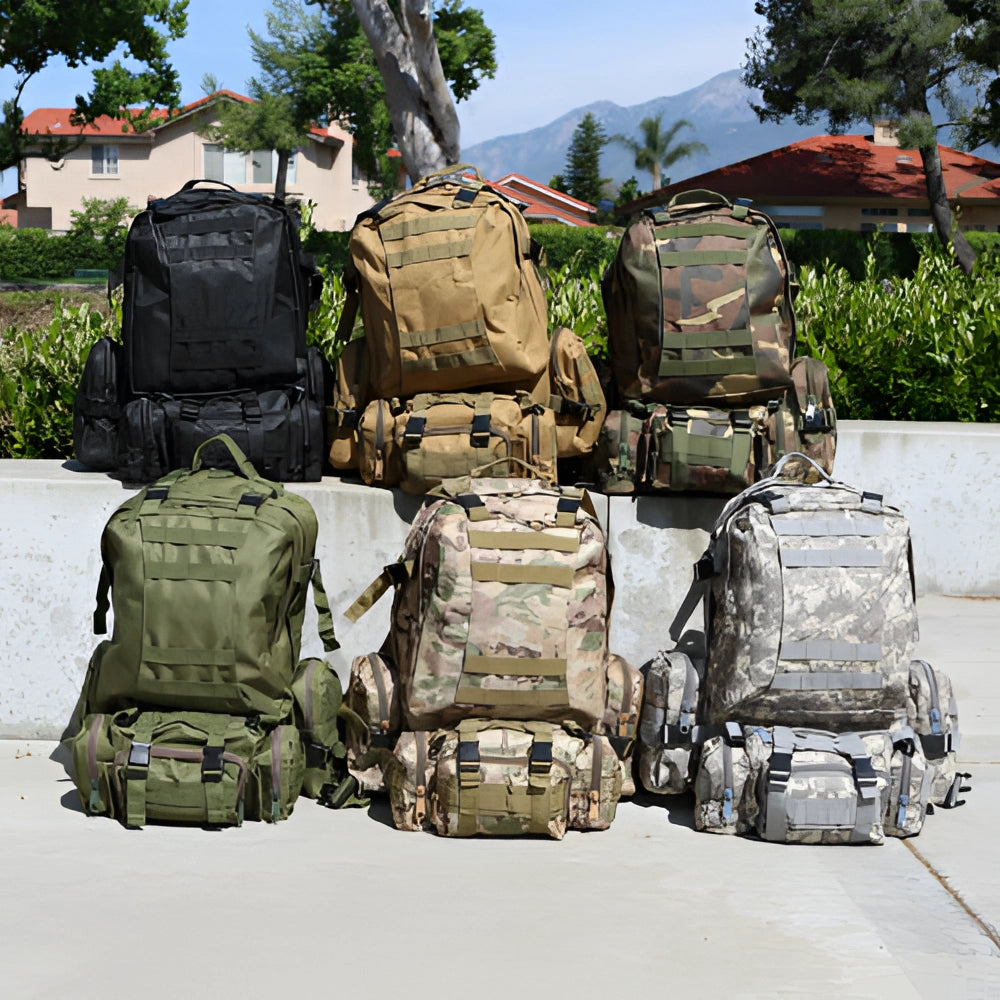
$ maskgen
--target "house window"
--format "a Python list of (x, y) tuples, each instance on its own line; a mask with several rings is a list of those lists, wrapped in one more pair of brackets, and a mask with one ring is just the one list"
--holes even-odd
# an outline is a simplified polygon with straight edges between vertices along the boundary
[(862, 216), (877, 217), (896, 217), (899, 213), (897, 208), (862, 208), (861, 211)]
[(205, 179), (220, 181), (233, 185), (241, 185), (246, 183), (247, 173), (247, 154), (238, 151), (225, 149), (219, 144), (205, 144), (204, 149), (204, 175)]
[(253, 184), (268, 184), (273, 183), (277, 167), (270, 151), (255, 150), (251, 155), (253, 172), (252, 178)]
[(119, 172), (118, 167), (118, 145), (111, 145), (96, 144), (91, 146), (91, 175), (117, 176)]
[[(272, 184), (277, 174), (278, 164), (278, 152), (256, 150), (252, 155), (252, 162), (253, 170), (252, 179), (254, 184)], [(294, 185), (296, 181), (296, 153), (292, 152), (289, 158), (286, 171), (286, 185)]]
[(913, 218), (929, 218), (931, 214), (929, 209), (917, 208), (909, 208), (907, 211), (907, 216)]

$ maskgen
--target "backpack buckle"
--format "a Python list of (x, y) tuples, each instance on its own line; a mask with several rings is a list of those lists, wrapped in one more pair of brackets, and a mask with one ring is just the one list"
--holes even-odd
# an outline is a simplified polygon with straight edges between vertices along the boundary
[(203, 750), (203, 758), (201, 772), (201, 779), (203, 783), (218, 783), (223, 780), (224, 764), (223, 758), (224, 750), (223, 746), (206, 746)]

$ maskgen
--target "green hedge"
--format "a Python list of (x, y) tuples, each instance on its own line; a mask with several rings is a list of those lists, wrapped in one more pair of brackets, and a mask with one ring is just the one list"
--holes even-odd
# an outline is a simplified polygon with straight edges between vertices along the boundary
[(4, 226), (0, 228), (0, 280), (15, 280), (64, 279), (73, 275), (74, 271), (86, 269), (113, 270), (118, 264), (122, 248), (120, 244), (106, 244), (102, 241), (82, 234), (50, 235), (44, 229), (15, 229)]

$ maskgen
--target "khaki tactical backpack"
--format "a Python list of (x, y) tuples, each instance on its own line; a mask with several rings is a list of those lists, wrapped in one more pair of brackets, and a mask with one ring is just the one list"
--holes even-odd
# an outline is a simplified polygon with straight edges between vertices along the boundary
[(442, 392), (513, 383), (532, 384), (546, 367), (548, 347), (545, 295), (537, 265), (541, 251), (531, 239), (526, 222), (516, 204), (486, 184), (474, 168), (459, 164), (425, 177), (408, 190), (358, 216), (349, 243), (351, 259), (344, 275), (349, 293), (337, 335), (349, 339), (359, 300), (370, 364), (369, 398), (405, 398), (424, 391)]
[(666, 207), (644, 210), (625, 230), (617, 254), (602, 280), (602, 295), (608, 319), (609, 352), (620, 401), (634, 399), (685, 405), (746, 406), (779, 398), (791, 383), (790, 368), (795, 352), (795, 329), (788, 264), (777, 229), (767, 215), (708, 191), (694, 190), (676, 195)]
[[(94, 713), (113, 713), (138, 706), (170, 710), (256, 716), (266, 723), (286, 721), (292, 709), (292, 683), (299, 660), (302, 625), (310, 583), (319, 615), (320, 634), (327, 651), (337, 647), (315, 551), (317, 520), (310, 502), (261, 477), (229, 437), (219, 435), (198, 447), (191, 469), (174, 472), (138, 492), (112, 514), (101, 536), (102, 568), (95, 615), (95, 632), (106, 632), (106, 613), (113, 607), (113, 636), (99, 644), (89, 666), (75, 719)], [(210, 468), (202, 462), (210, 454), (223, 456), (233, 468)]]

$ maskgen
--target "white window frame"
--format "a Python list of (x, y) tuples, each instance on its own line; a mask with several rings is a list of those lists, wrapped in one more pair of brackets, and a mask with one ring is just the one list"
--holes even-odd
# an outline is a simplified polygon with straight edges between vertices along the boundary
[(119, 147), (115, 144), (90, 144), (91, 160), (91, 176), (98, 177), (119, 177)]

